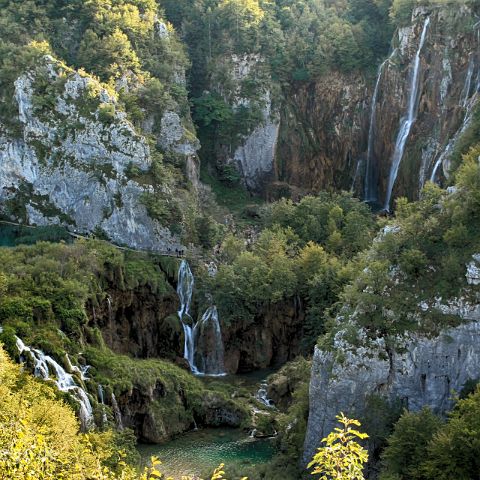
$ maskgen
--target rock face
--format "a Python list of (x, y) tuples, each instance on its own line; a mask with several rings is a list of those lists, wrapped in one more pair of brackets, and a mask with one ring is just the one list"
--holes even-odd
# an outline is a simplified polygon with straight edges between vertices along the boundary
[(473, 254), (473, 259), (467, 266), (467, 271), (466, 275), (467, 283), (470, 285), (480, 285), (480, 254)]
[(155, 294), (147, 287), (140, 287), (133, 290), (122, 291), (111, 288), (107, 290), (107, 296), (100, 306), (88, 306), (87, 310), (92, 312), (91, 322), (100, 328), (105, 343), (115, 352), (121, 354), (126, 354), (139, 358), (167, 358), (174, 359), (178, 357), (183, 357), (183, 329), (176, 313), (178, 308), (178, 300), (173, 289), (171, 294), (161, 295)]
[(227, 373), (241, 373), (273, 366), (278, 366), (296, 357), (300, 352), (301, 331), (304, 318), (304, 311), (299, 302), (289, 304), (276, 304), (271, 306), (269, 310), (259, 313), (254, 323), (250, 325), (235, 324), (222, 329), (225, 353), (224, 360)]
[(480, 70), (479, 25), (472, 8), (462, 5), (446, 5), (418, 8), (414, 11), (411, 25), (396, 31), (392, 44), (394, 48), (382, 71), (380, 78), (368, 80), (361, 75), (343, 75), (333, 72), (318, 80), (284, 93), (284, 101), (280, 108), (280, 127), (271, 182), (266, 188), (275, 197), (275, 189), (290, 189), (292, 194), (302, 194), (327, 188), (354, 190), (358, 196), (364, 196), (374, 84), (378, 81), (378, 90), (374, 107), (375, 121), (373, 125), (370, 158), (374, 190), (381, 205), (385, 200), (392, 160), (401, 119), (407, 116), (411, 78), (425, 20), (430, 19), (424, 46), (420, 53), (418, 95), (415, 107), (416, 119), (411, 128), (393, 190), (393, 197), (404, 195), (412, 199), (418, 198), (419, 192), (427, 180), (441, 180), (444, 175), (448, 175), (449, 157), (460, 134), (468, 125), (472, 118), (472, 111), (478, 99), (477, 92), (480, 86)]
[[(271, 90), (269, 85), (262, 80), (262, 71), (266, 59), (257, 54), (246, 54), (242, 55), (233, 55), (229, 58), (222, 59), (229, 76), (230, 88), (228, 92), (220, 82), (214, 87), (232, 107), (235, 112), (241, 108), (249, 107), (261, 109), (261, 122), (247, 135), (243, 135), (235, 145), (219, 145), (217, 150), (222, 162), (235, 165), (239, 171), (247, 188), (252, 191), (260, 192), (273, 177), (274, 161), (279, 131), (280, 120), (278, 111), (273, 106)], [(243, 86), (248, 82), (256, 82), (255, 99), (244, 97)]]
[(263, 117), (263, 123), (257, 127), (248, 137), (244, 139), (243, 144), (237, 148), (234, 155), (234, 159), (244, 179), (246, 185), (250, 190), (259, 191), (272, 176), (273, 172), (275, 154), (279, 132), (279, 121), (276, 114), (272, 110), (272, 104), (269, 91), (266, 91), (264, 95), (265, 106), (262, 113)]
[(443, 413), (452, 407), (454, 392), (458, 393), (467, 381), (478, 379), (480, 368), (480, 307), (478, 303), (470, 305), (460, 301), (442, 308), (443, 313), (456, 315), (466, 322), (457, 327), (446, 329), (436, 337), (429, 338), (415, 334), (409, 334), (395, 340), (395, 348), (388, 347), (382, 338), (360, 347), (349, 344), (341, 331), (336, 335), (333, 351), (323, 351), (316, 347), (313, 361), (310, 388), (310, 410), (304, 450), (304, 464), (309, 461), (323, 438), (334, 428), (336, 415), (340, 412), (350, 415), (360, 415), (368, 396), (375, 394), (383, 396), (391, 400), (400, 400), (405, 407), (414, 411), (429, 405), (435, 412)]
[(349, 190), (356, 181), (357, 167), (363, 165), (367, 140), (368, 124), (368, 108), (371, 92), (364, 77), (360, 75), (344, 75), (332, 72), (327, 77), (287, 93), (288, 99), (282, 109), (278, 144), (275, 161), (275, 181), (284, 182), (302, 192), (318, 191), (320, 189), (331, 188)]
[[(100, 231), (115, 242), (136, 248), (160, 251), (180, 247), (178, 239), (164, 226), (149, 216), (141, 200), (143, 194), (152, 193), (152, 186), (137, 182), (131, 174), (132, 169), (147, 173), (152, 163), (150, 148), (146, 139), (137, 132), (121, 110), (114, 93), (108, 91), (93, 79), (69, 69), (46, 55), (36, 68), (20, 76), (15, 83), (15, 99), (18, 105), (19, 139), (0, 127), (0, 211), (12, 219), (38, 225), (62, 224), (79, 233)], [(167, 116), (181, 132), (173, 138), (167, 136), (168, 127), (162, 121), (163, 148), (181, 152), (193, 158), (199, 142), (188, 143), (184, 138), (184, 130), (173, 112)], [(46, 97), (50, 103), (47, 109), (37, 103), (39, 98)], [(47, 84), (50, 98), (43, 90)], [(191, 167), (192, 176), (197, 175)]]
[[(433, 175), (436, 163), (448, 147), (451, 153), (452, 146), (450, 141), (462, 127), (476, 101), (480, 69), (479, 40), (472, 10), (464, 6), (424, 7), (418, 8), (413, 12), (412, 25), (397, 31), (394, 43), (395, 49), (385, 65), (379, 80), (379, 89), (375, 109), (376, 121), (374, 127), (371, 160), (377, 182), (375, 186), (380, 202), (384, 201), (397, 136), (401, 118), (407, 114), (414, 60), (419, 48), (420, 39), (425, 23), (429, 18), (424, 45), (420, 52), (419, 80), (417, 102), (415, 106), (416, 118), (408, 137), (392, 196), (406, 195), (410, 198), (417, 198), (420, 190), (428, 179), (440, 179), (441, 169)], [(448, 155), (441, 160), (446, 163)]]
[(141, 385), (136, 385), (118, 396), (118, 405), (122, 418), (123, 426), (132, 429), (140, 441), (151, 443), (162, 443), (177, 435), (199, 426), (206, 426), (217, 427), (221, 426), (238, 427), (246, 418), (246, 412), (233, 402), (213, 392), (207, 392), (198, 405), (190, 406), (183, 390), (173, 391), (159, 380), (154, 380)]

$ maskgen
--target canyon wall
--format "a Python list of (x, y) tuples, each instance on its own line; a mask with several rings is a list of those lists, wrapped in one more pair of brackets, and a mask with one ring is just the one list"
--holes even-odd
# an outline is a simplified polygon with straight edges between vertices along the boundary
[[(330, 348), (316, 347), (313, 359), (309, 394), (310, 402), (308, 424), (305, 440), (303, 462), (307, 464), (325, 436), (335, 427), (336, 416), (341, 412), (357, 419), (364, 414), (369, 398), (379, 395), (390, 403), (399, 402), (404, 407), (415, 412), (425, 406), (442, 415), (453, 407), (455, 399), (467, 382), (478, 380), (480, 369), (480, 345), (477, 340), (480, 333), (480, 309), (478, 285), (478, 268), (477, 255), (474, 255), (466, 270), (466, 286), (462, 291), (465, 296), (444, 301), (438, 298), (422, 302), (420, 306), (423, 312), (435, 311), (445, 318), (449, 317), (451, 321), (438, 319), (444, 325), (457, 325), (450, 327), (446, 326), (438, 332), (422, 333), (408, 331), (400, 335), (371, 337), (366, 330), (358, 326), (353, 317), (345, 318), (339, 315), (338, 320), (343, 327), (336, 334)], [(356, 341), (351, 338), (352, 328), (356, 331)]]
[[(252, 175), (267, 165), (261, 147), (248, 148), (257, 144), (258, 131), (245, 139), (238, 158), (250, 165), (248, 171), (241, 168), (247, 186), (253, 190), (260, 190), (268, 198), (276, 198), (289, 191), (293, 197), (322, 189), (353, 190), (358, 195), (384, 207), (396, 144), (400, 141), (402, 120), (407, 120), (410, 102), (413, 107), (413, 121), (406, 136), (403, 154), (393, 183), (392, 198), (405, 195), (415, 200), (427, 180), (443, 181), (448, 174), (448, 159), (460, 134), (471, 120), (480, 84), (480, 23), (472, 6), (447, 4), (439, 6), (420, 7), (414, 10), (410, 25), (396, 30), (392, 42), (391, 53), (376, 76), (373, 72), (344, 74), (332, 71), (317, 79), (306, 83), (297, 83), (283, 88), (282, 99), (278, 108), (280, 119), (278, 138), (274, 135), (275, 152), (270, 176), (263, 175), (264, 183), (252, 180)], [(417, 81), (412, 80), (418, 55)], [(428, 18), (424, 41), (420, 46), (423, 29)], [(413, 84), (417, 94), (412, 98)], [(268, 121), (260, 129), (268, 128)]]

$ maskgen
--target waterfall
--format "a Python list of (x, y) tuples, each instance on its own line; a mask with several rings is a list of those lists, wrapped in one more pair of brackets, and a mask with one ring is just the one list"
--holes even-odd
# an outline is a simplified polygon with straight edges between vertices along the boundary
[(424, 45), (430, 21), (430, 17), (427, 17), (424, 24), (419, 45), (414, 60), (409, 91), (409, 95), (407, 116), (402, 119), (399, 131), (397, 137), (390, 172), (384, 208), (388, 212), (390, 209), (390, 205), (392, 193), (404, 153), (405, 148), (412, 126), (416, 119), (418, 99), (420, 64), (420, 55)]
[[(198, 360), (198, 365), (197, 370), (200, 374), (212, 376), (222, 376), (226, 375), (224, 368), (224, 351), (223, 340), (219, 320), (217, 306), (210, 306), (205, 312), (200, 321), (194, 326), (194, 341), (197, 348), (196, 356)], [(212, 341), (213, 343), (207, 345), (206, 351), (199, 351), (198, 343), (205, 343), (207, 339)], [(212, 337), (207, 334), (209, 329), (213, 333)]]
[[(430, 177), (430, 182), (435, 182), (437, 177), (438, 171), (454, 149), (455, 146), (458, 140), (468, 127), (472, 119), (474, 107), (477, 101), (478, 95), (480, 91), (480, 65), (478, 68), (477, 76), (475, 80), (474, 90), (470, 96), (473, 75), (475, 66), (474, 55), (471, 54), (465, 82), (460, 101), (460, 106), (465, 107), (465, 115), (462, 124), (455, 134), (444, 149), (436, 161)], [(477, 31), (477, 42), (480, 46), (480, 28)], [(480, 26), (480, 22), (474, 25), (474, 30)]]
[(83, 431), (87, 430), (94, 425), (93, 414), (93, 409), (87, 394), (84, 389), (76, 384), (72, 375), (66, 372), (63, 367), (58, 364), (54, 359), (49, 356), (44, 354), (41, 350), (36, 349), (26, 346), (20, 338), (16, 337), (16, 345), (20, 355), (28, 354), (34, 364), (34, 375), (45, 380), (49, 380), (51, 371), (55, 377), (54, 381), (58, 389), (63, 392), (71, 393), (80, 404), (79, 415)]
[(268, 385), (267, 381), (263, 381), (255, 395), (255, 398), (260, 402), (267, 407), (272, 408), (274, 407), (274, 402), (270, 399), (268, 397), (268, 390), (267, 392)]
[(195, 365), (194, 352), (194, 331), (193, 320), (189, 313), (193, 291), (194, 283), (194, 278), (187, 261), (182, 260), (179, 270), (178, 275), (177, 294), (180, 301), (180, 307), (178, 314), (183, 326), (185, 339), (184, 344), (184, 358), (188, 361), (190, 368), (193, 373), (199, 373)]
[(472, 82), (473, 75), (475, 63), (474, 62), (474, 56), (470, 55), (469, 63), (466, 77), (464, 86), (462, 91), (460, 105), (467, 108), (468, 101), (470, 97), (471, 86)]
[[(188, 362), (192, 373), (202, 375), (224, 375), (224, 352), (223, 343), (217, 309), (213, 306), (209, 307), (197, 324), (195, 324), (190, 314), (190, 309), (194, 285), (194, 278), (187, 261), (182, 260), (179, 270), (178, 275), (177, 293), (180, 301), (180, 307), (178, 314), (183, 326), (185, 339), (184, 346), (184, 357)], [(199, 354), (196, 347), (199, 341), (205, 340), (203, 334), (210, 327), (213, 331), (214, 344), (210, 346), (207, 353)], [(201, 364), (198, 368), (196, 360), (198, 357)]]
[(118, 431), (122, 431), (124, 428), (122, 415), (120, 410), (115, 396), (113, 392), (112, 391), (111, 398), (112, 408)]
[(106, 425), (108, 421), (106, 413), (104, 397), (104, 390), (102, 385), (98, 383), (98, 398), (99, 402), (102, 406), (102, 426)]
[(368, 137), (368, 145), (365, 176), (364, 187), (364, 200), (367, 202), (374, 202), (378, 200), (377, 184), (373, 167), (374, 144), (376, 125), (376, 107), (380, 84), (384, 68), (389, 61), (396, 54), (397, 50), (396, 48), (389, 57), (381, 64), (379, 68), (371, 105), (369, 130)]

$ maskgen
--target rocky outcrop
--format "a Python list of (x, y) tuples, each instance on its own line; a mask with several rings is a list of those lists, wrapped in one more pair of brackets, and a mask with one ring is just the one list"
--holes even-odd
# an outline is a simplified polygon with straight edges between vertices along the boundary
[[(271, 88), (262, 77), (262, 70), (265, 66), (265, 59), (257, 54), (244, 54), (242, 55), (233, 55), (227, 59), (223, 59), (229, 77), (230, 88), (225, 89), (223, 85), (219, 83), (216, 88), (236, 113), (241, 108), (251, 108), (261, 110), (261, 118), (258, 125), (247, 134), (240, 135), (235, 145), (219, 145), (217, 149), (220, 157), (226, 157), (221, 161), (230, 164), (234, 164), (242, 176), (244, 185), (250, 190), (258, 192), (263, 190), (265, 186), (273, 177), (274, 161), (279, 131), (279, 114), (273, 105)], [(245, 97), (243, 85), (248, 82), (256, 84), (254, 98)]]
[(410, 198), (418, 198), (419, 192), (428, 179), (438, 179), (441, 173), (433, 175), (435, 164), (447, 147), (451, 150), (450, 141), (462, 125), (476, 99), (480, 69), (479, 46), (475, 16), (471, 8), (464, 5), (445, 5), (418, 8), (414, 11), (411, 26), (397, 30), (393, 43), (395, 48), (381, 73), (377, 102), (375, 106), (376, 121), (374, 127), (371, 160), (377, 182), (375, 186), (380, 202), (384, 201), (398, 132), (401, 118), (407, 115), (411, 78), (423, 28), (429, 18), (424, 45), (420, 52), (419, 87), (416, 108), (416, 118), (408, 137), (393, 191), (394, 197), (404, 195)]
[(199, 387), (196, 396), (202, 396), (192, 405), (192, 392), (185, 392), (181, 388), (169, 386), (160, 380), (149, 379), (141, 384), (134, 385), (130, 390), (120, 393), (117, 397), (123, 427), (131, 428), (140, 441), (152, 443), (162, 443), (174, 436), (200, 426), (213, 427), (225, 426), (238, 428), (247, 417), (247, 412), (232, 400), (212, 391), (203, 391)]
[(302, 334), (302, 326), (304, 318), (304, 311), (299, 301), (292, 301), (292, 303), (279, 303), (267, 307), (256, 316), (254, 323), (247, 325), (235, 322), (222, 330), (225, 350), (225, 370), (230, 373), (240, 373), (275, 366), (279, 366), (290, 360), (294, 359), (300, 352), (300, 342)]
[[(151, 166), (151, 152), (147, 140), (135, 130), (118, 103), (115, 93), (108, 90), (92, 78), (69, 69), (49, 56), (45, 56), (34, 69), (20, 76), (15, 83), (15, 100), (18, 105), (19, 138), (0, 127), (0, 212), (12, 219), (36, 225), (61, 224), (78, 233), (100, 232), (116, 242), (136, 248), (160, 251), (180, 247), (179, 241), (166, 227), (150, 217), (141, 199), (144, 195), (153, 193), (153, 186), (135, 180), (133, 172), (146, 174)], [(185, 140), (185, 133), (177, 114), (171, 112), (164, 116), (172, 121), (162, 123), (162, 137), (165, 149), (184, 153), (192, 162), (199, 142)], [(198, 181), (198, 169), (191, 165), (189, 169), (193, 180)], [(175, 125), (175, 135), (170, 135), (171, 125)]]
[(360, 332), (360, 345), (353, 345), (347, 339), (347, 334), (343, 331), (337, 333), (332, 350), (322, 350), (317, 347), (313, 359), (310, 388), (310, 410), (304, 450), (304, 463), (308, 462), (324, 437), (334, 428), (336, 415), (340, 412), (354, 416), (360, 416), (370, 395), (380, 395), (390, 400), (400, 401), (407, 409), (415, 411), (429, 405), (436, 413), (443, 413), (452, 407), (455, 393), (459, 393), (468, 380), (477, 380), (480, 376), (480, 304), (457, 301), (439, 308), (442, 313), (456, 316), (464, 321), (459, 326), (445, 329), (437, 336), (432, 337), (411, 333), (387, 342), (383, 337), (368, 341), (365, 332)]
[(91, 312), (91, 323), (100, 328), (105, 344), (117, 354), (127, 354), (137, 358), (169, 358), (173, 360), (179, 357), (183, 357), (183, 329), (177, 315), (178, 299), (174, 291), (169, 294), (160, 295), (154, 293), (147, 287), (140, 287), (133, 290), (118, 290), (111, 288), (107, 290), (105, 300), (98, 306), (87, 306), (87, 311)]

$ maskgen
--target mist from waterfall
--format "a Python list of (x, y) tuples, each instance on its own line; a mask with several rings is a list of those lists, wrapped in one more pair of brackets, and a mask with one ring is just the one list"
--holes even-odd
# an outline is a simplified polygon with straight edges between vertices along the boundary
[[(206, 375), (211, 376), (224, 375), (224, 350), (217, 308), (214, 306), (209, 307), (198, 323), (194, 322), (190, 314), (190, 309), (194, 286), (194, 277), (187, 261), (182, 259), (178, 273), (177, 294), (180, 301), (180, 307), (178, 314), (183, 326), (185, 340), (184, 343), (184, 357), (188, 362), (192, 373), (199, 375)], [(209, 325), (213, 329), (214, 339), (214, 343), (212, 351), (207, 354), (197, 352), (197, 345)], [(197, 357), (199, 361), (197, 366)]]
[(414, 59), (410, 85), (409, 90), (408, 108), (406, 117), (402, 117), (400, 128), (397, 137), (393, 154), (384, 207), (385, 211), (390, 211), (391, 197), (405, 149), (406, 144), (417, 115), (418, 103), (419, 79), (420, 68), (421, 64), (420, 59), (421, 52), (425, 43), (427, 33), (431, 18), (427, 17), (424, 24), (419, 45)]
[(34, 375), (45, 380), (51, 379), (51, 374), (54, 375), (54, 381), (58, 389), (63, 392), (71, 393), (75, 399), (79, 402), (80, 406), (79, 413), (82, 429), (85, 431), (94, 426), (93, 410), (88, 396), (84, 389), (75, 382), (73, 376), (69, 373), (51, 357), (45, 354), (40, 350), (26, 346), (20, 338), (16, 337), (16, 345), (21, 357), (27, 355), (30, 357), (34, 365)]

